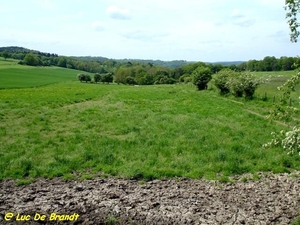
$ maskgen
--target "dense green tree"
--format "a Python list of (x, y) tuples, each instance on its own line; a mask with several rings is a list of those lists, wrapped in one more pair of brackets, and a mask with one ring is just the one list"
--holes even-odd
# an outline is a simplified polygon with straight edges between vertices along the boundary
[(198, 90), (202, 90), (207, 89), (207, 85), (210, 80), (211, 80), (212, 76), (212, 71), (207, 67), (199, 66), (195, 71), (194, 69), (193, 76), (193, 84), (197, 86)]
[(94, 74), (94, 82), (96, 83), (101, 81), (101, 75), (99, 73), (95, 73), (97, 74)]
[(91, 81), (91, 79), (90, 75), (86, 74), (78, 74), (77, 76), (79, 81), (81, 82), (85, 81), (86, 83)]
[(281, 57), (279, 60), (279, 64), (281, 68), (281, 70), (285, 70), (284, 71), (288, 70), (292, 70), (293, 68), (294, 61), (297, 61), (292, 57)]
[(115, 83), (121, 84), (119, 83), (126, 84), (126, 78), (129, 76), (131, 76), (130, 70), (129, 68), (121, 67), (115, 72), (114, 78), (115, 80), (114, 79)]
[(199, 67), (207, 67), (207, 65), (205, 63), (201, 62), (196, 62), (198, 63), (194, 63), (186, 65), (181, 67), (184, 72), (183, 73), (183, 74), (187, 74), (190, 75)]
[(41, 62), (38, 56), (38, 55), (32, 53), (28, 53), (24, 58), (24, 60), (23, 60), (26, 65), (35, 66), (41, 65)]
[(278, 70), (277, 61), (277, 60), (274, 56), (270, 57), (272, 56), (266, 56), (262, 61), (262, 68), (260, 68), (264, 71), (274, 71)]
[(112, 74), (110, 73), (105, 73), (107, 74), (102, 74), (101, 77), (101, 82), (106, 83), (108, 84), (113, 82), (113, 78), (114, 79)]
[(126, 84), (133, 85), (137, 84), (136, 83), (135, 79), (133, 78), (135, 77), (129, 76), (127, 77), (126, 78)]
[(208, 64), (208, 66), (212, 72), (212, 73), (216, 73), (223, 69), (225, 67), (223, 65), (219, 64)]
[(57, 66), (65, 68), (67, 67), (67, 59), (64, 57), (59, 57), (59, 59), (57, 65)]
[(2, 53), (2, 57), (6, 60), (9, 56), (9, 53), (7, 51), (3, 51)]

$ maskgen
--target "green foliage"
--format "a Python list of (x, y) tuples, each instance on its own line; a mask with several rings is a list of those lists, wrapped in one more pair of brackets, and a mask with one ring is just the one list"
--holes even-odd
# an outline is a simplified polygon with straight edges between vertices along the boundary
[(235, 97), (242, 97), (244, 89), (244, 87), (242, 81), (242, 74), (237, 72), (233, 74), (235, 75), (233, 76), (231, 76), (228, 81), (227, 84), (227, 85), (232, 93), (233, 93)]
[[(298, 72), (284, 83), (282, 86), (278, 87), (279, 91), (283, 92), (282, 98), (279, 104), (276, 104), (268, 117), (271, 119), (277, 119), (287, 121), (291, 120), (298, 110), (297, 108), (288, 105), (288, 101), (291, 97), (291, 93), (295, 90), (297, 84), (298, 86), (300, 79), (300, 72)], [(300, 156), (300, 128), (295, 126), (291, 131), (285, 131), (281, 130), (280, 133), (272, 132), (271, 134), (273, 138), (272, 140), (263, 146), (265, 147), (276, 146), (281, 146), (284, 150), (288, 151), (288, 154), (293, 154), (297, 152)]]
[(179, 82), (182, 82), (186, 84), (191, 83), (192, 83), (193, 79), (194, 78), (190, 75), (184, 74), (186, 75), (182, 75), (179, 79)]
[(203, 62), (199, 62), (195, 63), (192, 63), (181, 67), (182, 71), (181, 73), (183, 74), (187, 74), (191, 75), (198, 67), (207, 67), (207, 65)]
[(86, 83), (91, 81), (91, 78), (89, 74), (78, 74), (77, 77), (80, 82), (84, 82), (85, 80)]
[(300, 225), (300, 216), (299, 216), (293, 221), (292, 221), (291, 225)]
[(95, 73), (97, 74), (94, 74), (94, 82), (96, 83), (101, 81), (101, 75), (99, 73)]
[(259, 78), (255, 77), (252, 73), (248, 72), (244, 72), (240, 78), (243, 85), (243, 91), (245, 95), (246, 98), (252, 98), (256, 89), (257, 89), (258, 85), (259, 85), (264, 82), (264, 80), (263, 78)]
[(230, 90), (228, 84), (230, 78), (233, 77), (234, 77), (235, 72), (229, 69), (225, 68), (226, 69), (223, 69), (217, 73), (213, 75), (213, 80), (212, 80), (214, 85), (219, 89), (221, 94), (225, 94), (230, 92)]
[(278, 58), (278, 59), (273, 56), (267, 56), (262, 60), (250, 60), (247, 62), (242, 63), (236, 67), (240, 70), (247, 71), (245, 70), (252, 71), (283, 71), (292, 70), (294, 69), (293, 65), (299, 61), (298, 57), (285, 57), (285, 56)]
[(291, 42), (297, 42), (298, 36), (299, 38), (300, 33), (298, 30), (299, 26), (300, 26), (297, 20), (297, 15), (300, 11), (300, 1), (298, 0), (286, 0), (285, 3), (285, 10), (287, 10), (286, 17), (288, 20), (288, 24), (291, 32), (290, 37)]
[(133, 78), (135, 77), (129, 76), (125, 78), (127, 79), (126, 80), (125, 83), (131, 85), (135, 85), (136, 83), (135, 79)]
[(119, 220), (115, 217), (113, 216), (109, 216), (106, 220), (105, 224), (110, 225), (115, 225), (119, 224)]
[(9, 57), (9, 53), (7, 51), (3, 51), (1, 55), (2, 55), (2, 56), (5, 60)]
[(108, 84), (113, 82), (113, 75), (110, 73), (105, 73), (107, 74), (102, 74), (100, 81), (104, 83), (107, 83)]
[(273, 105), (273, 107), (270, 111), (270, 113), (268, 116), (269, 119), (274, 120), (282, 120), (286, 122), (291, 120), (295, 114), (298, 110), (298, 109), (289, 105), (289, 100), (290, 102), (292, 92), (296, 91), (296, 86), (299, 84), (300, 80), (300, 71), (293, 76), (289, 79), (287, 79), (285, 83), (277, 88), (281, 93), (282, 93), (281, 98), (279, 103)]
[(115, 73), (115, 83), (121, 84), (119, 83), (126, 84), (126, 78), (132, 75), (131, 74), (131, 73), (129, 69), (122, 67), (120, 67)]
[(42, 64), (38, 56), (38, 55), (32, 53), (28, 53), (24, 58), (24, 60), (23, 60), (26, 65), (33, 66), (37, 66), (42, 65)]
[[(57, 66), (66, 68), (67, 66), (67, 58), (65, 57), (60, 57), (58, 61)], [(71, 65), (70, 67), (72, 67)]]
[(295, 87), (299, 84), (300, 80), (300, 72), (299, 72), (295, 75), (293, 76), (285, 82), (282, 86), (278, 87), (278, 90), (283, 92), (282, 103), (283, 104), (287, 104), (291, 96), (291, 92), (295, 91)]
[(198, 67), (193, 73), (193, 84), (197, 86), (198, 90), (202, 90), (207, 89), (207, 85), (208, 83), (212, 78), (212, 71), (207, 67)]
[(239, 72), (229, 71), (231, 75), (228, 78), (227, 86), (234, 95), (236, 97), (242, 97), (243, 95), (247, 98), (252, 98), (255, 92), (255, 91), (260, 84), (266, 82), (266, 78), (257, 78), (256, 76), (249, 72)]

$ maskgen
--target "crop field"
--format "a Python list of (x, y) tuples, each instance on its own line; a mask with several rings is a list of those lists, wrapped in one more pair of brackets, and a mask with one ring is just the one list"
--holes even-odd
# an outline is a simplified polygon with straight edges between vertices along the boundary
[(66, 81), (72, 80), (76, 80), (76, 76), (74, 76), (75, 70), (67, 69), (56, 67), (38, 67), (26, 66), (18, 65), (18, 61), (10, 59), (5, 60), (0, 57), (0, 89), (12, 88), (35, 87), (45, 85)]
[[(10, 65), (0, 65), (0, 152), (0, 178), (31, 179), (38, 177), (51, 177), (60, 176), (66, 178), (71, 178), (79, 174), (84, 178), (90, 178), (99, 173), (129, 178), (148, 179), (167, 177), (183, 177), (217, 179), (224, 179), (228, 176), (246, 173), (255, 173), (261, 171), (286, 172), (295, 169), (300, 169), (300, 162), (298, 156), (291, 156), (279, 148), (263, 149), (262, 145), (271, 140), (271, 132), (286, 129), (284, 125), (266, 120), (261, 114), (272, 105), (272, 101), (263, 101), (256, 99), (249, 101), (221, 96), (213, 90), (197, 91), (195, 87), (181, 84), (170, 85), (137, 86), (94, 84), (87, 84), (76, 81), (77, 71), (54, 68), (26, 68), (16, 65), (23, 72), (9, 71), (27, 77), (16, 84), (14, 79), (8, 79), (4, 72), (10, 70)], [(50, 79), (36, 81), (42, 74)], [(56, 74), (59, 79), (54, 78), (51, 74)], [(268, 87), (274, 86), (271, 81)], [(41, 87), (28, 88), (37, 85)], [(259, 93), (267, 89), (263, 88)]]

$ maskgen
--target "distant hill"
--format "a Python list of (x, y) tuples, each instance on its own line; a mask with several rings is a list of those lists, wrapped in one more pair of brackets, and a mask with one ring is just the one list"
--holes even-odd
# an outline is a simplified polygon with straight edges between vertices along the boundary
[[(124, 63), (129, 62), (144, 63), (170, 68), (172, 69), (181, 67), (188, 64), (195, 63), (195, 61), (177, 60), (167, 61), (159, 60), (155, 60), (147, 59), (149, 60), (139, 59), (112, 59), (100, 56), (67, 56), (69, 57), (77, 60), (86, 61), (91, 61), (104, 62), (109, 60), (113, 60), (117, 62)], [(12, 53), (34, 53), (40, 55), (49, 56), (58, 56), (57, 54), (47, 53), (41, 52), (36, 50), (32, 50), (27, 48), (15, 46), (10, 46), (6, 47), (0, 47), (0, 52), (6, 51)], [(244, 62), (242, 61), (236, 61), (228, 62), (230, 61), (225, 61), (223, 62), (208, 62), (205, 64), (220, 64), (224, 66), (233, 65), (238, 65)]]
[(212, 64), (214, 65), (219, 64), (225, 66), (235, 65), (239, 65), (247, 61), (221, 61), (219, 62), (207, 62), (207, 64)]
[(42, 52), (35, 50), (28, 49), (23, 47), (13, 46), (9, 46), (7, 47), (0, 47), (0, 52), (6, 51), (10, 53), (21, 53), (25, 54), (30, 53), (34, 53), (39, 55), (48, 56), (53, 56), (57, 57), (58, 56), (57, 54), (53, 54)]
[(190, 62), (183, 60), (176, 60), (168, 61), (156, 60), (152, 60), (132, 59), (119, 59), (115, 61), (117, 61), (122, 63), (130, 61), (131, 62), (146, 63), (169, 68), (173, 69), (176, 68), (189, 64), (193, 63), (195, 62)]

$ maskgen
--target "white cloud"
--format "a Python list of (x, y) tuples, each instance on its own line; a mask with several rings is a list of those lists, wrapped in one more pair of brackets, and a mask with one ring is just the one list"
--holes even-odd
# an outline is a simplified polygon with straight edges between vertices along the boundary
[(106, 12), (111, 18), (116, 19), (125, 20), (130, 19), (130, 11), (127, 9), (122, 9), (115, 6), (111, 6), (107, 8)]
[(239, 19), (235, 21), (234, 20), (234, 24), (242, 27), (248, 27), (252, 26), (255, 22), (255, 19), (252, 19), (242, 18), (240, 19)]
[(105, 30), (105, 24), (103, 22), (99, 21), (94, 21), (92, 24), (93, 29), (97, 31), (101, 31)]
[(54, 3), (50, 0), (32, 0), (34, 4), (35, 4), (42, 8), (49, 9), (54, 9), (56, 7)]
[(233, 22), (233, 24), (243, 27), (247, 27), (252, 26), (255, 22), (256, 20), (252, 18), (251, 18), (246, 15), (242, 13), (241, 12), (239, 9), (234, 9), (232, 12), (230, 17), (232, 18)]
[(245, 16), (240, 12), (240, 10), (239, 9), (234, 9), (231, 14), (231, 17), (236, 18), (241, 18)]
[(136, 30), (131, 30), (123, 32), (121, 35), (128, 39), (131, 39), (143, 41), (157, 41), (164, 37), (165, 37), (169, 34), (164, 31), (163, 32), (150, 30), (151, 29), (134, 29)]

